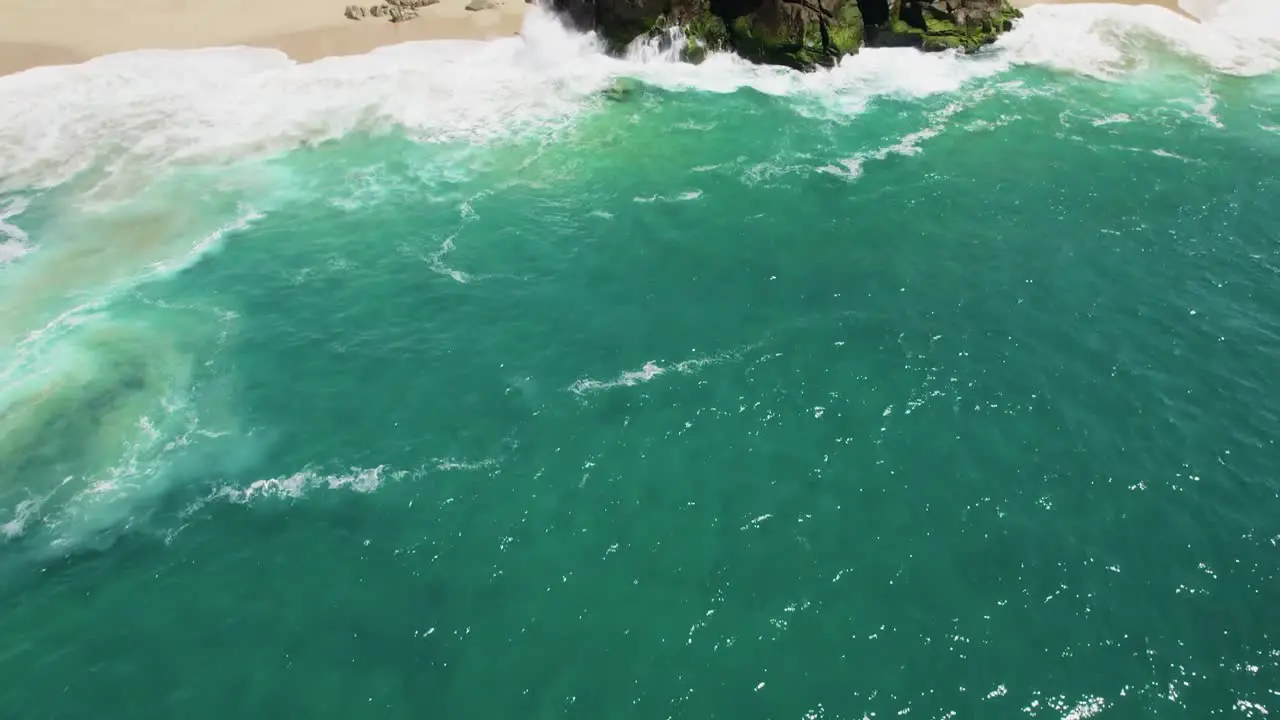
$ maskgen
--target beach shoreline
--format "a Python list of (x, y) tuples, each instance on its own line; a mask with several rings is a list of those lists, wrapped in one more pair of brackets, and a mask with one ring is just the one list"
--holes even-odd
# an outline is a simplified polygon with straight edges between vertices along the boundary
[(40, 0), (0, 0), (6, 19), (0, 26), (0, 76), (41, 66), (74, 64), (105, 55), (136, 50), (176, 50), (244, 46), (281, 50), (297, 62), (310, 62), (332, 56), (364, 54), (380, 47), (425, 40), (490, 40), (519, 34), (526, 8), (525, 0), (494, 0), (492, 8), (467, 10), (468, 0), (443, 0), (417, 10), (419, 17), (395, 24), (385, 17), (346, 18), (344, 11), (352, 0), (278, 0), (268, 5), (247, 0), (220, 0), (216, 3), (194, 5), (184, 0), (86, 0), (74, 12), (65, 5), (45, 3)]
[[(467, 10), (468, 0), (444, 0), (418, 10), (420, 17), (394, 24), (384, 17), (367, 17), (355, 21), (344, 16), (347, 0), (308, 1), (282, 0), (266, 5), (245, 0), (220, 0), (218, 4), (192, 5), (183, 0), (87, 0), (77, 10), (39, 0), (0, 0), (7, 21), (0, 28), (0, 76), (42, 66), (75, 64), (108, 54), (144, 49), (167, 50), (245, 46), (280, 50), (299, 63), (335, 56), (362, 54), (384, 46), (423, 40), (489, 40), (518, 34), (527, 8), (525, 0), (497, 0), (493, 8), (477, 11)], [(1121, 0), (1121, 4), (1155, 4), (1185, 15), (1175, 0)], [(1012, 0), (1016, 6), (1086, 3), (1093, 0)]]

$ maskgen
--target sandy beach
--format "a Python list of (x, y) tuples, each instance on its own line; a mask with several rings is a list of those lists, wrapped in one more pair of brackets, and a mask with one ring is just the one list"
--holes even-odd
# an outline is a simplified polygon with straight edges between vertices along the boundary
[[(104, 54), (141, 49), (176, 49), (244, 45), (279, 49), (302, 63), (334, 55), (364, 53), (381, 46), (416, 40), (443, 39), (490, 39), (518, 33), (526, 7), (525, 0), (496, 0), (496, 8), (474, 11), (465, 8), (469, 0), (442, 0), (437, 4), (420, 9), (418, 18), (399, 23), (372, 16), (356, 21), (344, 17), (344, 10), (351, 0), (274, 0), (268, 4), (251, 0), (219, 0), (205, 3), (188, 0), (74, 0), (68, 3), (51, 3), (44, 0), (0, 0), (4, 22), (0, 24), (0, 75), (44, 65), (79, 63)], [(1176, 0), (1147, 0), (1125, 4), (1156, 4), (1179, 12)], [(1015, 5), (1025, 7), (1044, 0), (1014, 0)], [(1084, 2), (1090, 0), (1050, 0), (1054, 2)]]
[(344, 16), (344, 9), (355, 1), (367, 7), (375, 0), (277, 0), (267, 3), (250, 0), (218, 0), (209, 3), (186, 0), (75, 0), (69, 3), (52, 3), (41, 0), (0, 0), (4, 21), (0, 25), (0, 75), (42, 65), (78, 63), (100, 55), (139, 49), (181, 49), (244, 45), (279, 49), (302, 63), (329, 56), (363, 53), (378, 47), (410, 41), (438, 39), (488, 39), (511, 36), (520, 30), (526, 6), (524, 0), (496, 0), (493, 8), (477, 11), (467, 10), (468, 0), (446, 0), (418, 9), (419, 17), (395, 24), (383, 16), (352, 20)]

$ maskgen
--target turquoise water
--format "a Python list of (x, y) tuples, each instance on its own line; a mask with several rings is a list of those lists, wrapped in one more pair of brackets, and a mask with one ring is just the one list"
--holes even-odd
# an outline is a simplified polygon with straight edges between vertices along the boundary
[[(519, 44), (424, 46), (301, 69), (263, 50), (170, 56), (223, 80), (184, 94), (166, 86), (117, 101), (127, 61), (0, 80), (12, 155), (0, 203), (10, 260), (0, 271), (3, 395), (0, 399), (0, 637), (5, 717), (1142, 718), (1260, 717), (1280, 707), (1280, 499), (1280, 244), (1280, 82), (1269, 72), (1226, 68), (1170, 39), (1181, 21), (1074, 8), (1033, 14), (1008, 43), (977, 59), (870, 51), (833, 75), (803, 76), (718, 59), (700, 68), (600, 58), (587, 42), (557, 76)], [(406, 66), (413, 53), (446, 53), (461, 63), (514, 51), (513, 69), (484, 76), (470, 96), (426, 85), (421, 106), (387, 83), (438, 77)], [(270, 96), (275, 83), (304, 86), (296, 99), (249, 117), (247, 98)], [(1054, 62), (1018, 40), (1073, 27)], [(583, 43), (534, 18), (526, 42)], [(334, 99), (336, 76), (352, 84), (353, 99)], [(1225, 48), (1234, 61), (1266, 47)], [(600, 95), (623, 77), (622, 101)]]

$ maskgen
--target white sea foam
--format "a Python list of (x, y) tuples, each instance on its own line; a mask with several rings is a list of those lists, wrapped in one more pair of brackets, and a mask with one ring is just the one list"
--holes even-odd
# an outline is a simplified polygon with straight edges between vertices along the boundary
[(1127, 114), (1122, 113), (1118, 113), (1093, 120), (1092, 125), (1096, 127), (1100, 127), (1110, 125), (1128, 123), (1133, 119)]
[(29, 523), (34, 519), (38, 519), (41, 506), (47, 500), (48, 496), (42, 497), (30, 497), (21, 501), (13, 508), (10, 520), (0, 525), (0, 535), (6, 540), (11, 540), (20, 537), (25, 531)]
[(965, 103), (954, 102), (929, 116), (929, 125), (919, 130), (905, 135), (895, 143), (873, 150), (861, 152), (832, 164), (818, 168), (818, 171), (851, 180), (861, 177), (865, 162), (869, 160), (884, 160), (893, 155), (910, 156), (922, 153), (921, 143), (935, 137), (944, 131), (950, 118), (965, 108)]
[(1017, 64), (1038, 64), (1098, 78), (1113, 78), (1144, 66), (1153, 50), (1166, 49), (1198, 60), (1219, 72), (1250, 76), (1280, 71), (1280, 4), (1272, 0), (1183, 0), (1183, 8), (1202, 19), (1198, 20), (1152, 5), (1087, 4), (1039, 5), (1028, 8), (1015, 31), (1006, 35), (996, 44), (996, 49)]
[(661, 195), (641, 196), (637, 196), (632, 199), (635, 203), (646, 204), (660, 202), (682, 202), (696, 200), (702, 197), (703, 191), (695, 189), (668, 196)]
[(180, 51), (137, 51), (98, 58), (80, 65), (39, 68), (0, 79), (0, 190), (54, 185), (89, 167), (100, 167), (108, 178), (132, 166), (154, 168), (273, 152), (351, 132), (400, 126), (422, 141), (483, 141), (515, 132), (559, 127), (583, 112), (618, 77), (629, 76), (667, 89), (730, 92), (749, 87), (766, 94), (798, 96), (841, 116), (856, 113), (876, 96), (916, 97), (953, 91), (974, 79), (991, 76), (1015, 64), (1039, 64), (1101, 78), (1138, 66), (1148, 48), (1160, 45), (1198, 59), (1223, 72), (1252, 75), (1280, 70), (1280, 4), (1270, 0), (1186, 0), (1188, 10), (1206, 18), (1202, 23), (1153, 6), (1085, 5), (1036, 6), (993, 47), (968, 58), (949, 53), (925, 54), (908, 49), (867, 49), (830, 71), (803, 74), (783, 68), (753, 65), (729, 54), (715, 54), (698, 67), (675, 62), (671, 49), (639, 48), (623, 59), (605, 57), (596, 38), (568, 31), (544, 12), (532, 8), (520, 37), (491, 41), (439, 41), (407, 43), (362, 54), (299, 65), (278, 51), (241, 47)]
[(342, 135), (353, 130), (403, 126), (425, 141), (480, 140), (511, 132), (515, 128), (552, 126), (582, 111), (581, 99), (604, 87), (618, 62), (604, 57), (593, 37), (567, 32), (553, 20), (534, 11), (525, 26), (523, 37), (489, 42), (467, 41), (417, 42), (379, 49), (365, 55), (333, 58), (299, 65), (278, 51), (240, 47), (185, 51), (138, 51), (101, 57), (80, 65), (40, 68), (0, 79), (0, 189), (53, 185), (96, 163), (106, 162), (113, 172), (126, 165), (163, 166), (176, 163), (194, 163), (271, 152)]
[(398, 480), (408, 475), (405, 471), (392, 470), (380, 465), (372, 468), (352, 468), (348, 473), (326, 474), (307, 469), (287, 476), (257, 480), (243, 487), (225, 486), (214, 491), (206, 500), (221, 499), (236, 503), (247, 503), (260, 498), (301, 498), (309, 490), (319, 488), (334, 490), (348, 490), (360, 493), (374, 492), (387, 480)]
[(387, 483), (402, 481), (428, 473), (484, 470), (499, 467), (500, 461), (496, 458), (486, 458), (479, 460), (462, 460), (454, 458), (437, 458), (430, 467), (411, 470), (397, 469), (382, 465), (366, 468), (354, 467), (344, 472), (328, 473), (311, 468), (306, 468), (288, 475), (255, 480), (243, 485), (226, 484), (216, 488), (206, 496), (192, 504), (183, 515), (189, 515), (210, 502), (217, 501), (246, 504), (265, 499), (299, 499), (316, 490), (345, 491), (360, 493), (373, 493)]
[(468, 273), (449, 267), (445, 262), (445, 257), (457, 248), (454, 243), (456, 233), (445, 238), (441, 243), (438, 249), (427, 257), (428, 264), (432, 271), (448, 277), (461, 284), (466, 284), (471, 281), (471, 277)]
[(434, 461), (436, 470), (441, 471), (471, 471), (485, 469), (491, 469), (497, 467), (500, 462), (495, 458), (486, 458), (478, 461), (462, 460), (454, 458), (438, 458)]
[(26, 233), (19, 227), (9, 222), (9, 219), (20, 215), (27, 209), (28, 201), (24, 198), (13, 198), (0, 207), (0, 267), (15, 260), (30, 251), (29, 239)]
[[(132, 198), (172, 168), (269, 154), (354, 132), (402, 128), (418, 141), (483, 143), (526, 133), (552, 134), (602, 104), (600, 92), (623, 76), (665, 89), (723, 93), (749, 88), (768, 95), (794, 97), (797, 112), (846, 122), (878, 97), (914, 98), (951, 93), (1017, 65), (1034, 64), (1108, 80), (1140, 67), (1153, 49), (1179, 53), (1218, 71), (1252, 76), (1280, 70), (1280, 3), (1273, 0), (1182, 0), (1203, 24), (1159, 8), (1104, 5), (1037, 6), (994, 46), (972, 56), (898, 49), (867, 49), (830, 71), (803, 74), (784, 68), (753, 65), (729, 54), (715, 54), (698, 67), (674, 62), (671, 49), (640, 45), (624, 59), (605, 57), (595, 37), (570, 32), (536, 8), (530, 12), (521, 37), (488, 42), (442, 41), (412, 43), (300, 65), (277, 51), (243, 47), (188, 51), (138, 51), (0, 77), (0, 192), (55, 186), (90, 168), (84, 191), (106, 184), (116, 189), (95, 199)], [(9, 424), (28, 434), (46, 431), (42, 414), (56, 410), (20, 403), (46, 389), (71, 406), (105, 380), (91, 373), (93, 362), (77, 355), (70, 366), (47, 365), (44, 376), (32, 375), (42, 358), (87, 319), (100, 318), (105, 296), (140, 278), (180, 270), (220, 245), (229, 233), (246, 227), (271, 208), (246, 204), (231, 218), (178, 217), (164, 197), (114, 221), (125, 233), (102, 232), (97, 245), (78, 257), (30, 236), (18, 225), (27, 200), (10, 198), (0, 208), (0, 265), (41, 247), (6, 273), (0, 327), (12, 353), (1, 368)], [(120, 413), (105, 430), (85, 433), (96, 454), (73, 488), (52, 477), (7, 498), (2, 533), (9, 538), (23, 538), (38, 524), (66, 542), (123, 522), (171, 483), (169, 456), (203, 433), (184, 407), (183, 383), (155, 382), (135, 397), (115, 398)], [(337, 475), (303, 472), (224, 491), (226, 499), (243, 500), (271, 494), (291, 496), (315, 486), (368, 491), (395, 474), (381, 467)], [(826, 170), (855, 177), (865, 161), (917, 153), (963, 105), (951, 104), (913, 134), (830, 165)], [(670, 372), (687, 373), (723, 357), (699, 357), (666, 367), (652, 362), (609, 379), (582, 378), (569, 389), (582, 394), (650, 382)], [(1220, 123), (1208, 88), (1189, 109), (1210, 124)], [(443, 264), (452, 245), (445, 240), (431, 266), (463, 283), (470, 277)]]
[(611, 380), (599, 380), (591, 378), (582, 378), (572, 384), (567, 390), (579, 395), (584, 395), (622, 387), (630, 387), (651, 381), (671, 371), (680, 374), (692, 374), (705, 367), (739, 359), (742, 353), (755, 346), (748, 346), (739, 351), (709, 355), (701, 355), (675, 363), (669, 368), (661, 366), (653, 361), (646, 362), (639, 369), (623, 371)]
[(652, 361), (648, 361), (640, 369), (624, 371), (612, 380), (599, 380), (588, 378), (580, 379), (570, 386), (570, 391), (580, 395), (619, 387), (630, 387), (642, 383), (646, 383), (668, 371)]

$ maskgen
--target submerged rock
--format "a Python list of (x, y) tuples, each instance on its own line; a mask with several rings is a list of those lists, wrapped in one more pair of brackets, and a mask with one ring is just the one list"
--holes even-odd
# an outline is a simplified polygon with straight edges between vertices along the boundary
[(471, 0), (465, 7), (466, 10), (471, 11), (482, 11), (496, 8), (499, 4), (494, 0)]
[(602, 92), (606, 99), (616, 102), (622, 102), (630, 98), (636, 89), (635, 81), (629, 78), (618, 78), (613, 81), (609, 87)]

